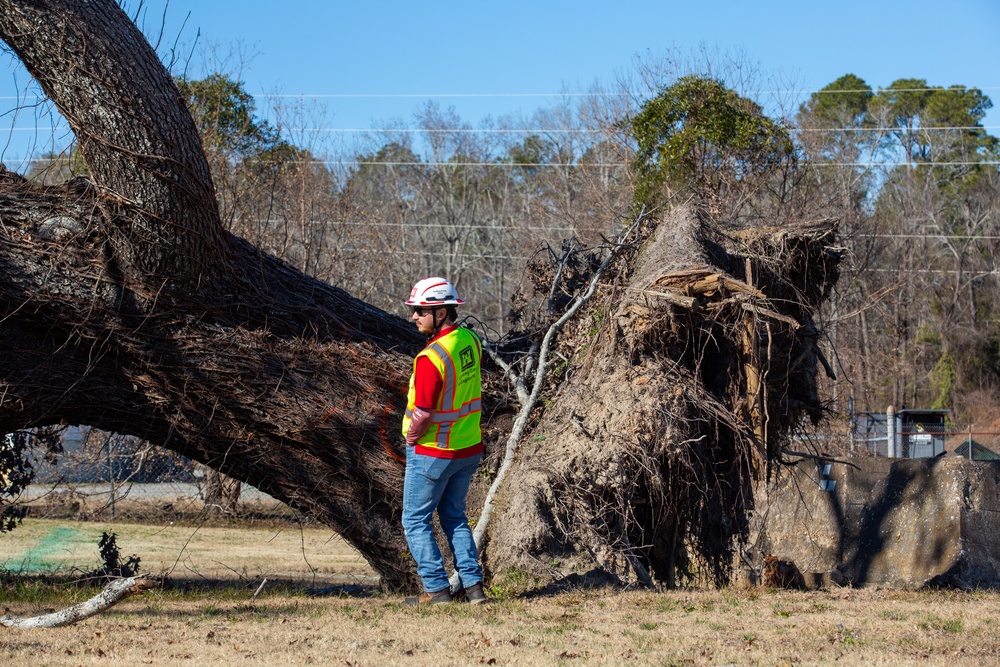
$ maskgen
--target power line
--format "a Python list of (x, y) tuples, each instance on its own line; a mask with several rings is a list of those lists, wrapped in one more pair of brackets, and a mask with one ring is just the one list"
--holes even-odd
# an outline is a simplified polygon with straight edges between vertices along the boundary
[[(527, 133), (550, 134), (608, 134), (608, 129), (586, 129), (514, 128), (484, 128), (480, 129), (470, 128), (439, 129), (419, 128), (302, 128), (280, 127), (281, 131), (292, 131), (342, 133), (395, 133), (458, 134), (522, 134)], [(805, 128), (788, 128), (794, 132), (816, 133), (839, 132), (893, 132), (904, 128), (892, 126), (879, 127)], [(915, 132), (991, 130), (1000, 130), (1000, 126), (980, 126), (937, 126), (911, 128)]]
[[(432, 167), (487, 167), (510, 168), (621, 168), (628, 167), (629, 163), (563, 162), (535, 163), (505, 162), (462, 162), (440, 161), (418, 162), (389, 161), (339, 160), (292, 160), (270, 163), (271, 166), (292, 165), (341, 166)], [(844, 162), (820, 162), (806, 161), (799, 165), (813, 168), (840, 167), (870, 168), (877, 167), (895, 167), (908, 166), (912, 168), (952, 166), (1000, 166), (1000, 161), (992, 160), (978, 161), (905, 162), (901, 161)], [(53, 162), (56, 158), (30, 158), (15, 161), (21, 163), (40, 163)]]
[[(300, 161), (306, 164), (352, 166), (377, 166), (482, 167), (490, 166), (501, 167), (579, 167), (612, 168), (626, 167), (629, 163), (526, 163), (504, 162), (414, 162), (388, 161), (341, 160), (343, 161)], [(960, 161), (920, 162), (910, 163), (899, 161), (857, 162), (830, 163), (824, 162), (805, 162), (804, 166), (823, 167), (876, 167), (909, 166), (913, 167), (940, 166), (1000, 165), (1000, 161)]]
[(369, 247), (362, 247), (358, 248), (350, 247), (343, 247), (337, 249), (342, 252), (374, 252), (381, 256), (387, 255), (394, 256), (399, 255), (406, 256), (429, 257), (435, 257), (440, 258), (446, 255), (451, 258), (478, 259), (509, 260), (528, 260), (532, 259), (533, 255), (525, 256), (503, 255), (474, 254), (468, 253), (443, 253), (439, 251), (405, 251), (397, 250), (373, 249)]
[(524, 134), (528, 133), (547, 134), (606, 134), (608, 130), (596, 129), (556, 129), (526, 128), (522, 129), (502, 128), (473, 129), (469, 128), (441, 129), (411, 128), (296, 128), (280, 127), (281, 131), (343, 133), (409, 133), (432, 134)]
[(922, 92), (935, 92), (939, 91), (950, 92), (967, 92), (973, 90), (1000, 90), (1000, 86), (989, 86), (985, 87), (975, 86), (962, 86), (946, 87), (938, 86), (936, 87), (931, 86), (927, 87), (903, 88), (880, 88), (876, 91), (869, 89), (846, 89), (832, 90), (798, 91), (793, 90), (781, 91), (770, 91), (780, 93), (797, 93), (797, 92), (813, 94), (839, 94), (870, 93), (874, 95), (881, 93)]
[[(893, 132), (898, 131), (904, 128), (892, 126), (886, 127), (854, 127), (826, 128), (791, 128), (791, 131), (796, 132), (822, 133), (831, 132)], [(922, 132), (939, 131), (953, 131), (991, 130), (1000, 129), (1000, 126), (933, 126), (931, 127), (923, 127), (905, 128), (911, 130), (916, 133)]]
[(538, 98), (561, 97), (591, 97), (620, 96), (625, 94), (579, 93), (324, 93), (320, 94), (302, 93), (281, 94), (263, 93), (251, 94), (255, 98), (276, 99), (295, 98), (328, 99), (375, 99), (398, 98), (402, 99), (413, 98)]
[[(516, 225), (506, 226), (498, 224), (491, 225), (436, 223), (392, 222), (380, 221), (356, 221), (340, 219), (332, 220), (301, 220), (278, 218), (255, 218), (245, 219), (241, 218), (240, 222), (256, 224), (281, 223), (314, 225), (318, 226), (335, 225), (343, 226), (382, 227), (398, 228), (403, 230), (424, 229), (468, 229), (472, 230), (485, 229), (501, 231), (567, 231), (574, 232), (579, 230), (578, 226), (524, 226)], [(955, 240), (959, 239), (980, 240), (1000, 240), (1000, 235), (926, 234), (880, 234), (861, 235), (865, 238), (898, 238)]]
[(627, 163), (527, 163), (501, 162), (407, 162), (348, 160), (341, 161), (314, 161), (310, 163), (328, 166), (334, 165), (345, 166), (409, 166), (446, 167), (489, 167), (522, 168), (551, 167), (555, 168), (578, 167), (609, 168), (618, 168), (627, 166)]
[[(281, 94), (264, 93), (252, 94), (256, 98), (314, 98), (318, 99), (355, 98), (370, 98), (374, 99), (391, 98), (512, 98), (585, 97), (589, 98), (612, 97), (632, 97), (633, 93), (609, 93), (605, 92), (577, 93), (560, 92), (558, 93), (335, 93), (311, 94), (303, 93)], [(913, 92), (934, 92), (938, 91), (955, 92), (1000, 90), (1000, 86), (940, 87), (928, 86), (928, 87), (889, 89), (881, 88), (876, 91), (868, 89), (812, 90), (798, 90), (794, 89), (757, 91), (757, 94), (794, 94), (799, 95), (869, 93), (874, 95), (881, 92), (890, 93)]]
[[(435, 128), (391, 128), (334, 128), (312, 127), (278, 127), (281, 132), (346, 133), (404, 133), (427, 134), (608, 134), (608, 129), (505, 128), (484, 128), (480, 129), (468, 128), (439, 129)], [(799, 128), (791, 127), (789, 131), (801, 133), (854, 132), (860, 133), (873, 132), (893, 132), (902, 129), (898, 127), (850, 127), (828, 128)], [(913, 132), (992, 130), (999, 130), (1000, 126), (935, 126), (913, 128)], [(0, 128), (0, 132), (48, 131), (52, 133), (70, 131), (68, 126), (25, 126)]]
[[(468, 128), (440, 129), (414, 128), (333, 128), (311, 127), (278, 127), (279, 130), (287, 132), (366, 133), (416, 133), (439, 134), (511, 134), (534, 133), (544, 134), (577, 133), (584, 134), (605, 133), (605, 130), (583, 129), (555, 129), (527, 128), (523, 129), (503, 128), (472, 129)], [(26, 126), (24, 127), (14, 127), (0, 128), (0, 132), (43, 131), (71, 131), (70, 126)]]
[[(562, 92), (529, 93), (525, 92), (461, 93), (340, 93), (250, 93), (250, 97), (268, 99), (289, 99), (298, 98), (321, 99), (401, 99), (424, 98), (560, 98), (634, 97), (634, 93), (590, 92)], [(960, 86), (956, 87), (938, 86), (906, 88), (851, 89), (815, 90), (782, 89), (754, 91), (758, 95), (783, 95), (792, 94), (796, 95), (861, 94), (924, 92), (966, 92), (974, 90), (983, 91), (1000, 90), (1000, 86)], [(32, 94), (0, 96), (0, 100), (24, 101)], [(49, 96), (34, 94), (36, 101), (47, 101)]]
[(965, 271), (938, 269), (872, 269), (870, 268), (858, 273), (889, 273), (897, 275), (902, 274), (941, 274), (946, 275), (951, 274), (976, 277), (987, 276), (1000, 276), (1000, 270), (982, 271)]
[[(858, 273), (887, 273), (895, 275), (905, 274), (962, 275), (968, 277), (1000, 276), (1000, 270), (982, 271), (964, 271), (941, 269), (876, 269), (870, 268)], [(442, 252), (420, 251), (411, 251), (384, 249), (373, 249), (369, 247), (348, 247), (338, 248), (344, 252), (375, 252), (381, 255), (400, 256), (442, 257)], [(451, 258), (517, 260), (528, 260), (535, 256), (497, 255), (462, 253), (449, 254)]]
[(1000, 236), (994, 235), (960, 235), (938, 234), (872, 234), (871, 238), (899, 238), (922, 239), (927, 239), (931, 238), (938, 239), (956, 240), (960, 239), (979, 240), (1000, 240)]
[[(349, 226), (375, 228), (390, 228), (405, 231), (428, 229), (490, 230), (497, 232), (578, 232), (579, 228), (575, 226), (544, 226), (487, 224), (412, 223), (408, 222), (333, 220), (323, 220), (265, 219), (240, 219), (243, 224), (285, 224), (319, 226)], [(864, 238), (913, 239), (928, 239), (951, 240), (966, 239), (974, 241), (985, 240), (1000, 240), (1000, 235), (956, 235), (934, 234), (871, 234)]]
[(291, 219), (261, 219), (239, 219), (242, 223), (262, 224), (274, 223), (287, 224), (304, 224), (320, 226), (332, 225), (337, 226), (386, 227), (404, 230), (423, 229), (453, 229), (474, 230), (485, 229), (500, 232), (539, 231), (548, 232), (561, 231), (578, 232), (578, 227), (565, 227), (555, 226), (551, 227), (529, 226), (482, 225), (468, 224), (389, 222), (364, 222), (341, 220), (308, 220), (304, 221)]
[[(299, 165), (334, 166), (384, 166), (393, 167), (397, 166), (418, 167), (464, 167), (541, 168), (545, 167), (572, 168), (582, 167), (605, 168), (618, 168), (627, 166), (627, 163), (529, 163), (495, 162), (407, 162), (381, 161), (334, 160), (292, 160), (270, 163), (270, 166)], [(23, 163), (43, 163), (52, 162), (54, 168), (60, 165), (53, 163), (57, 158), (31, 158), (17, 161)]]
[[(525, 163), (503, 162), (410, 162), (345, 160), (343, 161), (310, 161), (314, 164), (320, 164), (404, 166), (464, 166), (543, 167), (566, 167), (585, 166), (606, 168), (627, 166), (627, 163)], [(878, 166), (910, 166), (914, 167), (933, 166), (1000, 165), (1000, 161), (983, 161), (904, 162), (900, 161), (856, 162), (830, 163), (824, 162), (818, 163), (810, 162), (804, 163), (811, 166), (867, 167)]]

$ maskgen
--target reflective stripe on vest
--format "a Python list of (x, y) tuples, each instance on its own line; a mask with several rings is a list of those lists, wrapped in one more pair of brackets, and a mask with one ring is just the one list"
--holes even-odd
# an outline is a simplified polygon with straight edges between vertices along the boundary
[[(481, 411), (481, 399), (475, 399), (472, 402), (462, 405), (458, 411), (436, 411), (429, 422), (433, 423), (439, 423), (452, 421), (472, 413)], [(407, 418), (412, 419), (412, 409), (406, 408), (405, 415)]]
[(425, 355), (435, 366), (443, 378), (442, 389), (429, 428), (418, 440), (418, 444), (451, 450), (458, 450), (478, 445), (482, 439), (480, 426), (481, 406), (481, 382), (480, 378), (481, 344), (477, 336), (468, 329), (458, 328), (432, 343), (419, 353), (414, 361), (414, 371), (411, 377), (407, 405), (403, 420), (402, 431), (405, 438), (415, 407), (415, 375), (417, 359)]

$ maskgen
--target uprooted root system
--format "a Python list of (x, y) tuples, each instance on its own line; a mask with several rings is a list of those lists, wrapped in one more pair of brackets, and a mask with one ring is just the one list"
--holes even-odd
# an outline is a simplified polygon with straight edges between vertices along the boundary
[(820, 366), (832, 373), (820, 350), (813, 315), (836, 281), (839, 254), (832, 244), (836, 230), (829, 223), (725, 233), (686, 209), (679, 209), (657, 226), (625, 267), (603, 287), (602, 296), (560, 341), (559, 355), (566, 360), (558, 393), (523, 448), (507, 492), (502, 521), (491, 534), (487, 561), (496, 569), (516, 566), (553, 579), (590, 573), (625, 581), (673, 585), (683, 576), (699, 576), (707, 583), (721, 584), (729, 579), (735, 551), (746, 533), (753, 481), (767, 475), (791, 429), (805, 416), (818, 419), (822, 410), (815, 385)]

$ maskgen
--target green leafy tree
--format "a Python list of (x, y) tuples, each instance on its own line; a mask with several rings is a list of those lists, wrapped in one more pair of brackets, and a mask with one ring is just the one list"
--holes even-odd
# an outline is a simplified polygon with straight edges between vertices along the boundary
[(876, 180), (871, 170), (860, 166), (873, 159), (880, 146), (878, 130), (874, 126), (868, 109), (874, 95), (869, 85), (862, 79), (852, 74), (846, 74), (812, 95), (800, 107), (797, 117), (798, 135), (803, 157), (812, 167), (802, 171), (802, 195), (810, 200), (811, 210), (816, 214), (844, 218), (852, 225), (859, 223)]
[(846, 74), (815, 93), (800, 107), (797, 122), (803, 147), (812, 160), (827, 160), (842, 163), (856, 163), (860, 155), (871, 148), (873, 133), (869, 132), (871, 124), (868, 112), (869, 105), (874, 95), (869, 85), (862, 79), (853, 74)]
[(1000, 215), (997, 167), (989, 164), (997, 152), (997, 142), (981, 124), (992, 103), (979, 89), (964, 86), (934, 87), (922, 78), (903, 78), (873, 93), (861, 78), (849, 73), (810, 97), (800, 108), (797, 120), (803, 156), (809, 163), (802, 193), (819, 212), (839, 220), (848, 258), (842, 269), (847, 279), (827, 306), (832, 338), (845, 374), (864, 405), (927, 405), (957, 400), (965, 389), (995, 386), (1000, 376), (984, 362), (997, 339), (988, 322), (1000, 299), (992, 259)]
[(692, 186), (716, 200), (752, 191), (778, 167), (794, 159), (794, 148), (786, 128), (764, 115), (760, 105), (727, 88), (721, 81), (697, 76), (685, 76), (643, 104), (640, 111), (629, 123), (637, 146), (635, 166), (638, 175), (636, 198), (639, 203), (653, 204), (663, 191)]
[(199, 129), (206, 151), (234, 157), (238, 159), (263, 152), (279, 143), (279, 133), (267, 122), (256, 118), (256, 106), (253, 98), (244, 88), (243, 84), (224, 74), (215, 73), (197, 81), (179, 78), (176, 82)]
[[(8, 505), (16, 502), (32, 481), (39, 454), (48, 462), (53, 463), (62, 451), (61, 435), (64, 428), (49, 426), (27, 430), (19, 430), (0, 435), (0, 505)], [(25, 509), (6, 507), (0, 515), (0, 533), (10, 531), (18, 525), (26, 513)]]
[(989, 154), (997, 145), (997, 139), (987, 134), (981, 123), (993, 102), (978, 89), (956, 86), (945, 88), (929, 87), (925, 79), (899, 79), (875, 95), (872, 101), (872, 116), (885, 125), (894, 140), (894, 149), (900, 150), (908, 165), (931, 162), (964, 161), (979, 159)]
[(800, 113), (809, 118), (814, 126), (835, 130), (841, 127), (862, 125), (865, 121), (869, 103), (873, 94), (870, 86), (861, 78), (853, 74), (846, 74), (815, 93), (800, 108)]

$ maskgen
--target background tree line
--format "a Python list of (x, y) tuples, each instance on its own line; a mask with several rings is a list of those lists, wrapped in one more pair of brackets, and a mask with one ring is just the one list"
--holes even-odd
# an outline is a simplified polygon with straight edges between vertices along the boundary
[[(476, 126), (431, 102), (416, 110), (410, 128), (397, 121), (337, 151), (294, 144), (286, 127), (296, 124), (295, 112), (276, 125), (264, 120), (241, 82), (221, 72), (178, 82), (199, 127), (213, 173), (223, 218), (231, 230), (300, 269), (389, 311), (404, 314), (399, 302), (416, 278), (438, 273), (452, 277), (469, 303), (468, 310), (500, 336), (530, 258), (542, 252), (556, 259), (600, 243), (641, 207), (654, 211), (699, 192), (715, 215), (733, 227), (829, 218), (838, 221), (845, 256), (836, 292), (818, 316), (824, 327), (822, 346), (837, 376), (822, 387), (832, 415), (844, 415), (850, 396), (859, 410), (882, 410), (886, 405), (952, 408), (955, 421), (972, 420), (997, 403), (1000, 342), (997, 325), (1000, 287), (995, 248), (1000, 240), (1000, 179), (997, 140), (981, 124), (992, 101), (975, 87), (937, 85), (922, 79), (902, 79), (875, 91), (857, 75), (847, 74), (814, 93), (798, 108), (766, 112), (754, 90), (755, 80), (738, 71), (672, 67), (646, 68), (636, 79), (520, 117), (488, 119)], [(32, 178), (55, 182), (80, 172), (82, 166), (72, 149), (32, 172)]]

